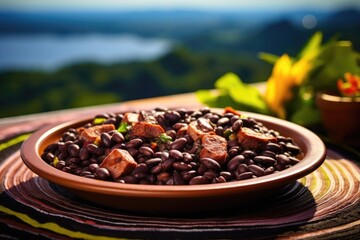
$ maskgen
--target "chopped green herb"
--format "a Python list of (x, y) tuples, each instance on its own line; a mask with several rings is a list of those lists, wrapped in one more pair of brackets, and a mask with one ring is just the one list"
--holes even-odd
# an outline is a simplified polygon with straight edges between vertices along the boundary
[(228, 139), (232, 133), (233, 133), (231, 129), (228, 129), (224, 131), (224, 135), (226, 139), (227, 138)]
[(158, 140), (162, 143), (167, 143), (172, 141), (172, 138), (168, 135), (166, 133), (162, 133), (158, 138)]
[(106, 121), (106, 118), (95, 118), (93, 122), (95, 125), (101, 124)]
[(117, 130), (118, 132), (123, 133), (127, 132), (130, 128), (131, 126), (125, 122), (122, 122)]
[(59, 161), (59, 160), (55, 155), (53, 162), (53, 166), (56, 167)]

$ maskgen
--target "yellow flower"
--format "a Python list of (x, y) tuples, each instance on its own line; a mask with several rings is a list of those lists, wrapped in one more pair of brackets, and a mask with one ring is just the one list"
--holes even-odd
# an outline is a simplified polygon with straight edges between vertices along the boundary
[(285, 119), (286, 117), (286, 110), (284, 105), (286, 101), (290, 100), (292, 97), (292, 88), (299, 85), (303, 83), (312, 67), (312, 61), (314, 58), (314, 54), (308, 54), (304, 56), (298, 61), (293, 63), (289, 56), (286, 53), (277, 60), (273, 68), (272, 74), (268, 80), (265, 95), (264, 97), (266, 102), (272, 111), (277, 114), (278, 117)]

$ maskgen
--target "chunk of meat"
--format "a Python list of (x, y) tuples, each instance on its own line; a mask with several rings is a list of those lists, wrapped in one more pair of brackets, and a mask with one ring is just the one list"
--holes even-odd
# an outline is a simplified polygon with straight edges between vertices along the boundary
[(131, 125), (139, 121), (139, 116), (141, 116), (137, 113), (133, 113), (129, 112), (130, 113), (125, 113), (122, 122), (125, 122), (129, 124), (130, 125)]
[(130, 136), (143, 137), (151, 138), (160, 136), (160, 134), (165, 133), (165, 130), (158, 124), (147, 122), (143, 121), (143, 122), (135, 122), (131, 130)]
[[(210, 121), (208, 120), (203, 118), (199, 121), (193, 121), (188, 125), (187, 134), (190, 135), (193, 140), (196, 141), (199, 139), (201, 139), (204, 135), (213, 131), (213, 129), (210, 124), (211, 123), (207, 122), (207, 124), (204, 122), (206, 121)], [(207, 127), (204, 127), (205, 126)], [(209, 126), (211, 127), (208, 127)]]
[(226, 139), (222, 137), (215, 134), (204, 134), (201, 139), (201, 144), (200, 159), (205, 158), (210, 158), (215, 160), (216, 161), (221, 165), (225, 163), (227, 156), (227, 143)]
[(79, 135), (80, 140), (82, 140), (86, 142), (96, 142), (100, 140), (100, 135), (105, 132), (109, 132), (110, 131), (115, 130), (115, 126), (112, 124), (105, 124), (101, 125), (98, 125), (87, 128), (80, 128), (78, 129)]
[(103, 161), (99, 166), (99, 167), (106, 168), (109, 172), (112, 178), (115, 179), (121, 176), (129, 174), (132, 170), (136, 168), (137, 164), (133, 158), (128, 151), (121, 149), (115, 149), (110, 152), (110, 153)]
[(224, 109), (224, 114), (229, 113), (231, 113), (235, 115), (241, 116), (240, 112), (237, 111), (231, 107), (230, 108), (229, 106)]
[(272, 135), (259, 133), (249, 128), (244, 127), (237, 133), (238, 143), (240, 144), (245, 148), (254, 150), (263, 148), (267, 143), (272, 142), (276, 142), (276, 138)]

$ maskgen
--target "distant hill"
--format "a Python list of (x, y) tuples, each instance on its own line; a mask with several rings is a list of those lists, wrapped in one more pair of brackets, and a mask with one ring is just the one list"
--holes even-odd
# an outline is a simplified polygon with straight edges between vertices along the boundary
[[(303, 11), (286, 13), (273, 11), (220, 11), (208, 12), (204, 11), (174, 10), (172, 11), (141, 11), (123, 12), (119, 11), (109, 12), (26, 12), (0, 11), (0, 34), (11, 33), (41, 33), (64, 34), (95, 33), (103, 33), (107, 34), (120, 33), (133, 33), (142, 36), (155, 36), (185, 38), (206, 32), (224, 28), (231, 28), (239, 31), (250, 30), (269, 21), (275, 21), (280, 18), (294, 19), (302, 15)], [(328, 12), (307, 12), (322, 18), (328, 16)]]

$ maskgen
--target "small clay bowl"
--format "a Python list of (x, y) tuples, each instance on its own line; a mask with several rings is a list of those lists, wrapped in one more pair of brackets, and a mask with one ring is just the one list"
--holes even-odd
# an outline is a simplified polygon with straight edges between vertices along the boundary
[[(279, 189), (303, 177), (317, 169), (324, 162), (326, 155), (326, 149), (320, 138), (312, 132), (305, 128), (290, 122), (264, 115), (246, 112), (242, 113), (263, 123), (267, 128), (276, 130), (284, 136), (291, 137), (304, 153), (304, 157), (299, 163), (288, 169), (261, 177), (245, 180), (223, 183), (196, 185), (182, 185), (178, 186), (158, 185), (124, 184), (82, 177), (61, 171), (47, 164), (40, 156), (47, 145), (57, 141), (67, 129), (81, 127), (92, 119), (73, 121), (54, 126), (46, 127), (32, 134), (23, 144), (21, 150), (21, 156), (23, 161), (29, 169), (41, 177), (62, 187), (90, 202), (121, 210), (145, 213), (159, 213), (164, 214), (187, 213), (210, 211), (216, 211), (228, 208), (238, 207), (246, 203), (274, 193)], [(224, 112), (220, 109), (211, 109), (215, 111)]]

